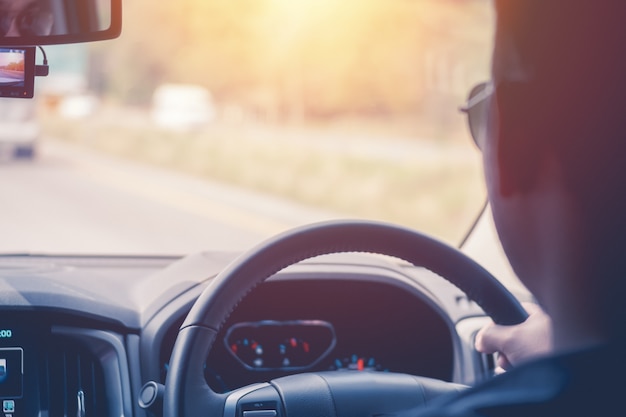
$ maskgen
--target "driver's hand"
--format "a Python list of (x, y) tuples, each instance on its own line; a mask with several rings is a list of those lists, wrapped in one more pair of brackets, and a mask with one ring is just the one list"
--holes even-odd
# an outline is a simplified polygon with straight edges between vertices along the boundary
[(547, 354), (552, 350), (551, 331), (552, 322), (548, 316), (538, 305), (531, 303), (522, 303), (529, 314), (528, 320), (520, 324), (511, 326), (496, 325), (492, 322), (484, 326), (477, 334), (475, 340), (475, 348), (480, 352), (488, 354), (497, 353), (497, 366), (503, 370), (507, 370), (524, 362)]

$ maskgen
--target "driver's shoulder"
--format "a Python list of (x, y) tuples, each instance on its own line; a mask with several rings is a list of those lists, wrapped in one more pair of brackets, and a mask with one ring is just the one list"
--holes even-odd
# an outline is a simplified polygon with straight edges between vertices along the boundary
[[(611, 373), (615, 368), (609, 366), (611, 349), (594, 349), (546, 358), (531, 362), (466, 390), (460, 394), (438, 398), (418, 416), (423, 417), (446, 417), (501, 416), (512, 417), (516, 416), (595, 415), (611, 415), (621, 398), (620, 393), (626, 392), (626, 379)], [(622, 363), (619, 370), (624, 370), (625, 360), (619, 359)]]

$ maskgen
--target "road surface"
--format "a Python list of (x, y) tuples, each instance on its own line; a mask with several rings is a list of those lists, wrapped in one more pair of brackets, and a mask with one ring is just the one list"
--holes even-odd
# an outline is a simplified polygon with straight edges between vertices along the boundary
[(278, 232), (297, 225), (334, 217), (333, 215), (281, 200), (192, 177), (105, 156), (47, 139), (42, 144), (38, 158), (34, 161), (4, 161), (0, 163), (0, 253), (24, 252), (58, 254), (165, 254), (182, 255), (203, 250), (243, 250)]
[(0, 85), (14, 85), (23, 84), (24, 78), (24, 73), (25, 72), (21, 71), (0, 70)]
[[(298, 225), (341, 216), (222, 184), (110, 157), (47, 139), (42, 144), (38, 158), (34, 161), (0, 161), (0, 254), (5, 253), (171, 255), (183, 255), (206, 250), (242, 251), (279, 232)], [(464, 251), (477, 260), (517, 294), (527, 294), (511, 270), (497, 240), (490, 215), (486, 215), (479, 224), (479, 229), (470, 240)]]

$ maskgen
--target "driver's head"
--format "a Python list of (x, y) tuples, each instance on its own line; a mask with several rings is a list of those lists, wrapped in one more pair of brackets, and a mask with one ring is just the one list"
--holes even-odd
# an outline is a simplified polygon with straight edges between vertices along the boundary
[(623, 305), (622, 297), (626, 296), (626, 50), (626, 0), (496, 0), (497, 24), (492, 70), (492, 80), (495, 88), (491, 103), (491, 120), (484, 149), (485, 172), (496, 223), (503, 245), (515, 270), (543, 304), (556, 315), (566, 302), (578, 308), (581, 314), (598, 315), (592, 320), (599, 320), (618, 304)]
[(50, 7), (50, 0), (0, 0), (0, 37), (33, 36), (47, 35), (51, 32), (54, 20)]

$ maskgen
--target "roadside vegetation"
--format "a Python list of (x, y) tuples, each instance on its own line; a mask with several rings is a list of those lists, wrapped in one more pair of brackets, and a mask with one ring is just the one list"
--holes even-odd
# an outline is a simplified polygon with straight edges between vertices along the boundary
[(478, 153), (467, 143), (423, 143), (419, 146), (403, 141), (390, 143), (388, 147), (376, 145), (376, 139), (364, 140), (360, 135), (344, 138), (343, 146), (338, 146), (329, 129), (294, 128), (287, 131), (273, 128), (242, 129), (225, 126), (214, 126), (202, 132), (188, 133), (172, 133), (145, 126), (121, 126), (110, 121), (68, 121), (57, 118), (44, 118), (46, 135), (111, 154), (271, 194), (335, 212), (343, 216), (383, 220), (404, 224), (437, 236), (453, 244), (458, 243), (476, 215), (485, 197)]

